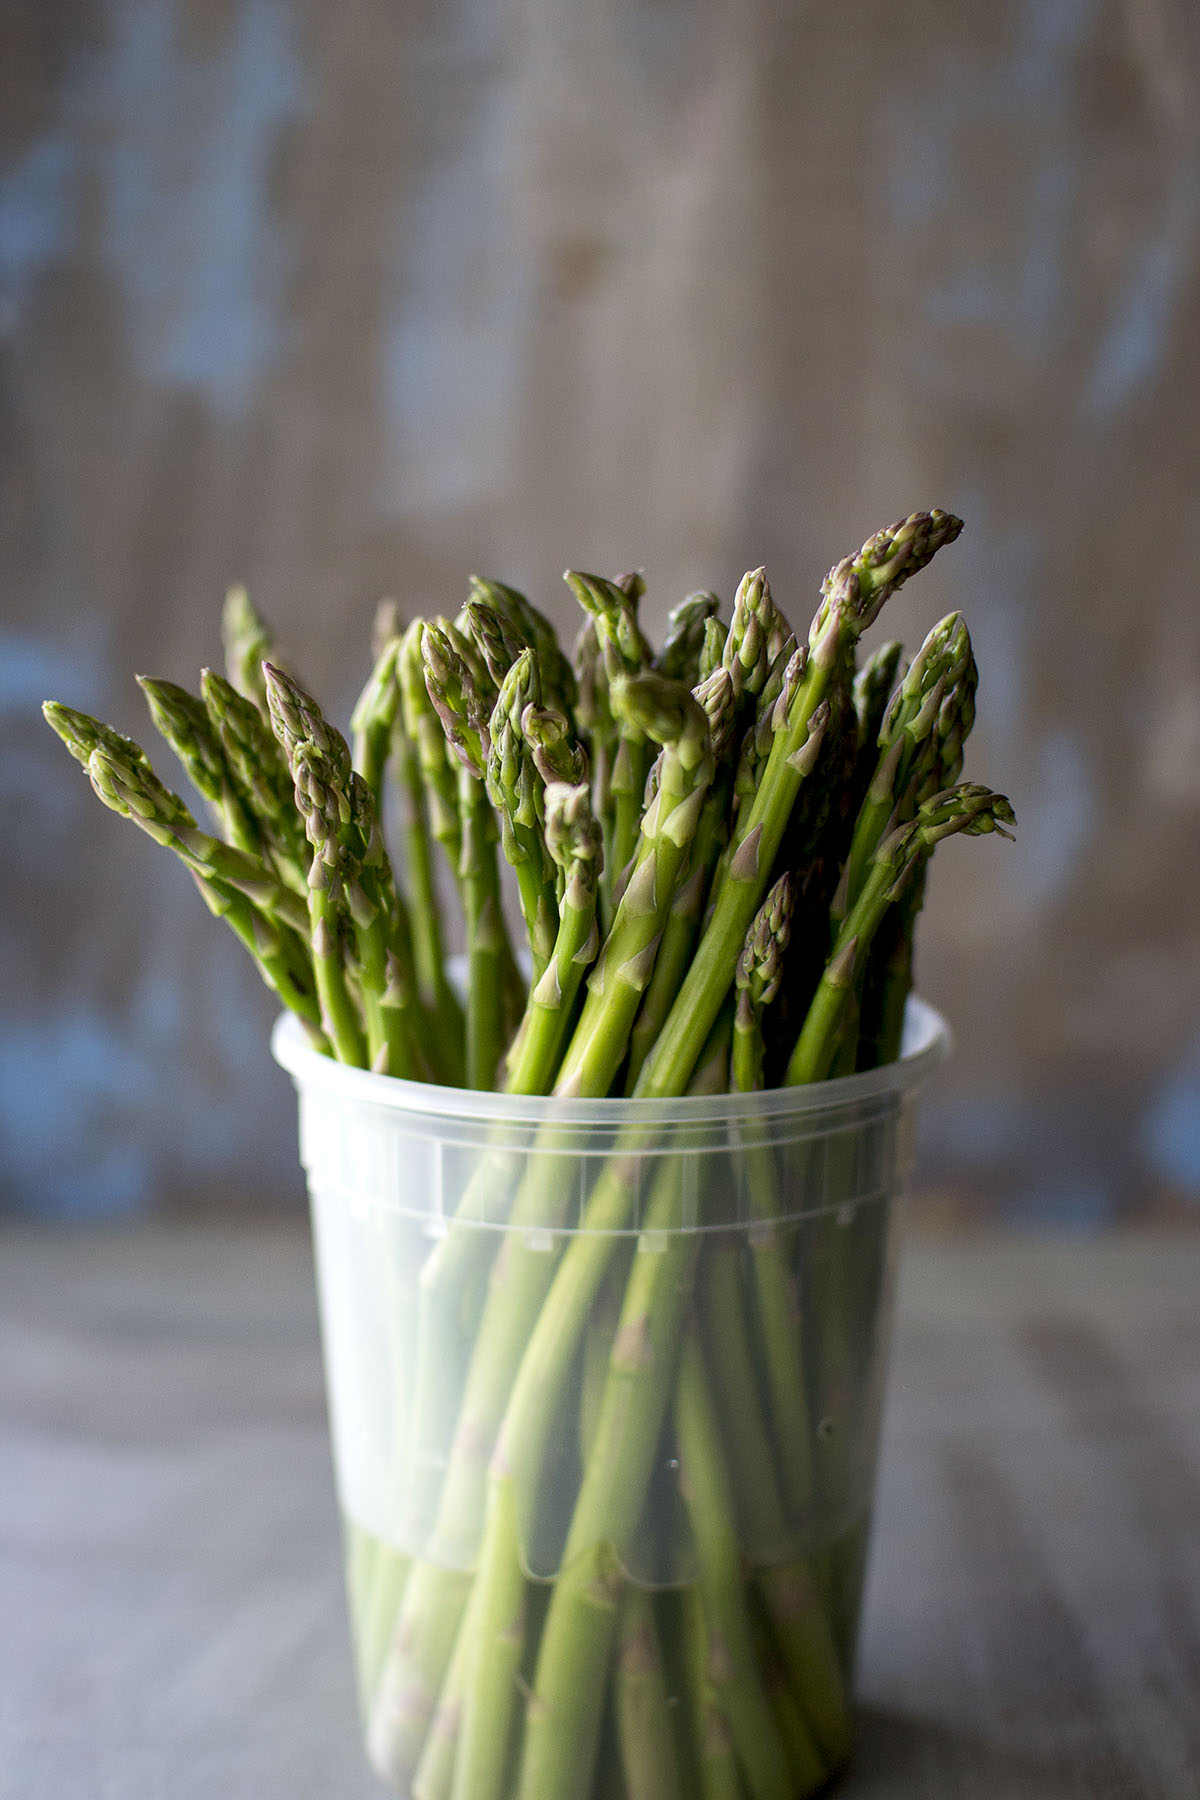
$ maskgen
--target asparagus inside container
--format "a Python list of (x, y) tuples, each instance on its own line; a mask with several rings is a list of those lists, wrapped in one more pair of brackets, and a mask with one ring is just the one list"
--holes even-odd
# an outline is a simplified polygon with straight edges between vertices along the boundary
[[(858, 641), (890, 594), (960, 532), (957, 518), (931, 511), (889, 526), (829, 571), (807, 636), (798, 642), (759, 568), (740, 583), (727, 625), (713, 594), (688, 595), (654, 650), (639, 623), (640, 576), (566, 575), (584, 616), (572, 661), (541, 614), (515, 589), (475, 579), (461, 613), (408, 623), (380, 608), (375, 663), (345, 740), (286, 666), (242, 589), (226, 598), (226, 676), (205, 670), (197, 696), (165, 680), (141, 679), (153, 718), (213, 816), (204, 830), (131, 739), (57, 702), (44, 711), (103, 801), (175, 852), (286, 1007), (273, 1047), (296, 1081), (313, 1214), (354, 1641), (368, 1752), (382, 1778), (413, 1800), (567, 1800), (567, 1796), (802, 1800), (844, 1769), (851, 1750), (850, 1690), (880, 1406), (888, 1296), (913, 1089), (945, 1045), (941, 1022), (911, 999), (914, 931), (932, 849), (951, 834), (1009, 833), (1010, 803), (961, 777), (977, 677), (964, 619), (950, 613), (907, 663), (893, 642), (861, 658)], [(451, 981), (441, 895), (448, 880), (460, 900), (466, 981)]]

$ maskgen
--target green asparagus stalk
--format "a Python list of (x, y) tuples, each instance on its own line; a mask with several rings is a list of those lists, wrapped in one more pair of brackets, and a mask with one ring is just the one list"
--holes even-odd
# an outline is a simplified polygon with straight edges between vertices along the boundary
[(648, 1097), (670, 1093), (680, 1061), (690, 1067), (732, 983), (744, 936), (771, 879), (775, 858), (800, 788), (815, 763), (829, 715), (822, 708), (839, 665), (891, 593), (961, 531), (961, 521), (949, 514), (919, 512), (870, 538), (855, 557), (845, 558), (830, 571), (805, 649), (793, 656), (773, 718), (774, 738), (752, 805), (740, 812), (718, 903), (654, 1051), (644, 1066), (636, 1091)]
[(692, 1583), (682, 1595), (685, 1672), (690, 1721), (696, 1741), (701, 1800), (745, 1800), (728, 1720), (718, 1695), (718, 1686), (727, 1682), (728, 1658), (725, 1643), (710, 1630), (700, 1589)]
[(715, 866), (728, 837), (728, 815), (732, 772), (727, 761), (736, 712), (734, 685), (730, 672), (720, 666), (692, 691), (708, 717), (710, 749), (716, 766), (713, 780), (704, 797), (684, 874), (677, 885), (663, 928), (650, 980), (631, 1031), (624, 1091), (631, 1092), (671, 1005), (695, 945), (712, 882)]
[[(448, 978), (441, 920), (441, 905), (433, 868), (431, 837), (439, 836), (456, 876), (462, 846), (453, 774), (447, 756), (444, 734), (425, 689), (419, 622), (406, 633), (395, 632), (377, 644), (376, 667), (359, 703), (355, 761), (378, 796), (390, 752), (397, 772), (402, 813), (403, 859), (411, 917), (412, 953), (418, 992), (433, 1021), (446, 1079), (456, 1086), (465, 1078), (463, 1010)], [(393, 603), (386, 616), (398, 627)]]
[(444, 728), (426, 687), (423, 648), (425, 622), (415, 619), (402, 637), (397, 663), (405, 737), (414, 748), (423, 785), (431, 835), (441, 847), (457, 885), (460, 881), (462, 838), (458, 801), (456, 765), (452, 762)]
[(214, 914), (226, 920), (252, 956), (265, 982), (303, 1022), (319, 1048), (324, 1046), (311, 961), (302, 934), (306, 920), (295, 912), (295, 897), (279, 886), (261, 862), (199, 830), (182, 800), (160, 783), (142, 749), (132, 740), (87, 715), (52, 701), (42, 708), (47, 721), (88, 774), (97, 796), (112, 810), (132, 821), (160, 844), (174, 852), (194, 876), (205, 903)]
[(698, 678), (700, 682), (706, 680), (716, 668), (722, 665), (728, 629), (721, 619), (715, 615), (706, 620), (699, 659)]
[[(200, 829), (182, 800), (159, 781), (143, 751), (133, 741), (81, 713), (51, 701), (42, 709), (47, 719), (79, 763), (90, 773), (99, 796), (111, 809), (122, 813), (163, 846), (170, 849), (202, 880), (218, 882), (243, 896), (261, 913), (302, 937), (307, 930), (304, 909), (297, 896), (282, 886), (263, 862)], [(102, 792), (90, 759), (99, 752), (104, 779)]]
[(400, 712), (400, 691), (396, 672), (400, 646), (400, 637), (393, 637), (383, 645), (351, 715), (353, 765), (371, 791), (377, 811), (383, 812), (384, 784)]
[(545, 838), (550, 855), (564, 877), (559, 929), (545, 970), (531, 988), (524, 1018), (509, 1053), (507, 1090), (512, 1093), (545, 1093), (551, 1088), (581, 982), (598, 951), (596, 908), (603, 838), (591, 808), (588, 786), (551, 783), (545, 790)]
[(552, 956), (558, 924), (556, 869), (544, 839), (542, 784), (531, 746), (521, 726), (525, 713), (540, 703), (540, 685), (534, 651), (527, 649), (520, 653), (504, 674), (489, 726), (490, 745), (486, 765), (487, 793), (500, 821), (501, 844), (507, 861), (514, 868), (530, 948), (534, 985), (540, 980)]
[(459, 874), (466, 923), (468, 972), (466, 1031), (466, 1077), (469, 1088), (492, 1088), (505, 1047), (505, 977), (512, 957), (505, 925), (496, 856), (497, 831), (484, 783), (491, 742), (484, 698), (468, 666), (443, 629), (426, 624), (421, 641), (426, 687), (458, 762)]
[(1009, 800), (975, 784), (962, 784), (922, 804), (916, 820), (891, 832), (876, 850), (860, 894), (843, 921), (808, 1014), (787, 1066), (786, 1081), (789, 1086), (820, 1080), (826, 1073), (836, 1045), (841, 1015), (853, 986), (856, 961), (867, 953), (872, 938), (888, 907), (901, 896), (907, 882), (941, 839), (963, 830), (971, 836), (996, 832), (1010, 838), (1014, 816)]
[(257, 855), (262, 849), (261, 835), (252, 814), (243, 801), (203, 702), (175, 683), (139, 675), (138, 682), (146, 698), (153, 722), (176, 754), (197, 791), (209, 805), (227, 840), (239, 849)]
[(618, 1736), (627, 1800), (685, 1800), (671, 1727), (668, 1687), (652, 1598), (645, 1590), (631, 1583), (625, 1585), (619, 1602), (614, 1685)]
[[(585, 1467), (539, 1647), (533, 1691), (527, 1707), (518, 1800), (568, 1800), (592, 1766), (600, 1724), (601, 1678), (611, 1654), (622, 1582), (622, 1562), (641, 1511), (651, 1464), (670, 1400), (682, 1321), (691, 1291), (697, 1245), (694, 1236), (678, 1230), (683, 1198), (680, 1160), (668, 1156), (646, 1206), (641, 1252), (634, 1257), (621, 1309), (591, 1454)], [(539, 1366), (543, 1344), (531, 1339), (492, 1465), (491, 1502), (480, 1566), (490, 1579), (497, 1566), (511, 1569), (517, 1546), (499, 1523), (517, 1482), (527, 1482), (541, 1459), (528, 1453), (543, 1439), (548, 1421), (542, 1407), (523, 1405), (524, 1396), (551, 1372)], [(727, 1033), (719, 1030), (699, 1061), (714, 1092), (727, 1084)], [(593, 1298), (611, 1252), (611, 1243), (591, 1258)], [(556, 1278), (557, 1289), (574, 1249), (593, 1240), (586, 1232), (573, 1240)], [(580, 1324), (573, 1321), (570, 1334), (577, 1341)]]
[(506, 625), (510, 639), (517, 645), (529, 645), (535, 651), (541, 672), (541, 684), (546, 703), (568, 717), (572, 716), (577, 700), (577, 683), (571, 664), (561, 650), (553, 625), (520, 591), (499, 582), (483, 580), (472, 575), (470, 583), (473, 599), (491, 608)]
[(856, 674), (853, 685), (853, 698), (855, 710), (855, 770), (854, 787), (860, 805), (876, 765), (879, 735), (894, 690), (907, 671), (900, 641), (889, 640), (876, 648)]
[[(638, 624), (636, 601), (642, 585), (634, 578), (625, 578), (625, 585), (568, 569), (563, 577), (581, 605), (592, 617), (610, 699), (614, 681), (623, 676), (635, 677), (650, 671), (654, 655)], [(639, 816), (649, 760), (647, 736), (637, 715), (627, 708), (622, 716), (614, 711), (616, 736), (608, 778), (612, 807), (611, 832), (607, 826), (606, 811), (597, 810), (605, 825), (605, 878), (602, 892), (609, 895), (633, 854), (638, 840)]]
[(555, 1091), (563, 1095), (602, 1095), (607, 1093), (625, 1055), (630, 1027), (653, 971), (654, 955), (715, 767), (707, 713), (686, 689), (652, 673), (617, 680), (612, 701), (620, 717), (632, 720), (639, 735), (664, 745), (658, 792), (641, 821), (640, 841), (632, 875), (621, 899), (610, 933), (588, 984), (588, 999), (564, 1057)]
[[(753, 1301), (762, 1347), (768, 1402), (779, 1469), (783, 1511), (789, 1524), (806, 1523), (812, 1499), (810, 1411), (801, 1350), (801, 1314), (799, 1293), (779, 1237), (777, 1196), (778, 1181), (770, 1149), (750, 1126), (745, 1147), (748, 1184), (754, 1221), (748, 1239), (753, 1275)], [(779, 994), (791, 934), (794, 882), (785, 874), (771, 890), (752, 927), (739, 965), (731, 1067), (733, 1087), (742, 1092), (756, 1091), (764, 1085), (763, 1012)]]
[(201, 672), (201, 694), (233, 783), (253, 818), (260, 837), (262, 853), (284, 883), (302, 897), (306, 896), (310, 855), (302, 820), (295, 807), (294, 788), (287, 760), (262, 711), (219, 673), (206, 669)]
[(253, 702), (265, 720), (268, 711), (263, 664), (268, 660), (280, 667), (285, 666), (270, 628), (256, 610), (244, 585), (230, 587), (226, 594), (222, 613), (221, 630), (228, 680), (240, 693)]
[(761, 567), (744, 575), (735, 596), (732, 618), (722, 653), (722, 663), (731, 676), (735, 703), (740, 707), (743, 701), (752, 702), (763, 690), (780, 647), (791, 635), (775, 606), (765, 569)]
[(708, 623), (719, 611), (721, 602), (710, 590), (691, 593), (669, 612), (667, 628), (661, 648), (653, 659), (653, 666), (658, 673), (693, 687), (703, 678), (700, 669), (700, 660), (705, 645)]
[[(903, 823), (914, 814), (932, 769), (941, 769), (942, 746), (947, 737), (960, 743), (969, 731), (974, 714), (974, 695), (977, 677), (969, 635), (961, 615), (955, 611), (939, 622), (929, 633), (890, 702), (880, 728), (878, 760), (854, 826), (844, 881), (842, 905), (848, 911), (861, 892), (872, 855), (892, 822)], [(905, 793), (915, 781), (916, 792), (905, 810)]]
[[(796, 1789), (783, 1738), (762, 1685), (752, 1643), (745, 1582), (719, 1429), (709, 1396), (703, 1352), (697, 1332), (693, 1325), (685, 1332), (675, 1390), (675, 1426), (681, 1466), (681, 1484), (700, 1564), (699, 1593), (710, 1646), (706, 1672), (732, 1739), (738, 1764), (751, 1800), (794, 1800)], [(815, 1761), (800, 1792), (809, 1794), (824, 1778), (825, 1768)]]

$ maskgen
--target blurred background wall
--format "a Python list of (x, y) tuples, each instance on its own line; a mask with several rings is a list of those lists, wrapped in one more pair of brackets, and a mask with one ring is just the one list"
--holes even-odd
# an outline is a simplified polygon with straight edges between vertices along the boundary
[(363, 677), (375, 600), (453, 611), (473, 570), (508, 578), (568, 623), (562, 566), (645, 569), (651, 621), (696, 584), (730, 595), (743, 568), (765, 561), (780, 601), (802, 627), (825, 568), (883, 522), (934, 503), (966, 517), (963, 539), (892, 604), (889, 631), (912, 644), (951, 605), (967, 611), (983, 676), (969, 773), (1009, 792), (1021, 817), (1018, 845), (953, 843), (939, 853), (921, 944), (922, 988), (954, 1021), (959, 1049), (926, 1109), (922, 1186), (936, 1214), (1080, 1225), (1184, 1210), (1200, 1198), (1200, 480), (1200, 32), (1189, 0), (855, 0), (797, 7), (773, 0), (520, 0), (399, 5), (367, 0), (3, 0), (0, 228), (3, 891), (0, 1177), (8, 1206), (58, 1216), (299, 1200), (292, 1094), (265, 1051), (273, 1004), (171, 859), (101, 808), (36, 711), (52, 695), (148, 739), (134, 669), (187, 682), (219, 657), (216, 616), (225, 584), (243, 578), (307, 679), (343, 723)]

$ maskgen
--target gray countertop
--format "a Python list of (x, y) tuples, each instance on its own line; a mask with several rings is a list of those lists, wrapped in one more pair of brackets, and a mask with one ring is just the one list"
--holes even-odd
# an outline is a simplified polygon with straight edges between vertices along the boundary
[[(0, 1235), (0, 1797), (17, 1800), (380, 1800), (358, 1745), (307, 1236), (300, 1222), (37, 1231), (10, 1227)], [(841, 1800), (1197, 1800), (1200, 1776), (1200, 1237), (1171, 1235), (1074, 1242), (916, 1240), (906, 1252), (859, 1681), (860, 1753)]]

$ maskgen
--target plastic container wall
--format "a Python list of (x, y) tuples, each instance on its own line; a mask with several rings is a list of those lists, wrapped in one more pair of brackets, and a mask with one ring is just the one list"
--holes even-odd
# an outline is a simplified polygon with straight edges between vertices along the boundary
[[(848, 1753), (848, 1700), (882, 1402), (897, 1206), (911, 1162), (911, 1097), (947, 1042), (938, 1017), (914, 1002), (904, 1058), (888, 1068), (807, 1088), (657, 1102), (542, 1100), (428, 1087), (345, 1068), (312, 1052), (292, 1023), (280, 1022), (273, 1047), (300, 1092), (301, 1150), (311, 1197), (336, 1475), (345, 1520), (360, 1684), (372, 1761), (400, 1793), (452, 1800), (460, 1743), (464, 1688), (502, 1694), (497, 1795), (554, 1800), (553, 1694), (560, 1728), (578, 1745), (562, 1793), (603, 1795), (605, 1775), (656, 1736), (688, 1792), (713, 1776), (696, 1762), (716, 1732), (750, 1792), (767, 1778), (751, 1738), (772, 1724), (783, 1797), (814, 1792)], [(643, 1694), (634, 1751), (622, 1743), (622, 1648), (663, 1687), (656, 1731)], [(479, 1620), (498, 1591), (518, 1608), (502, 1652)]]

